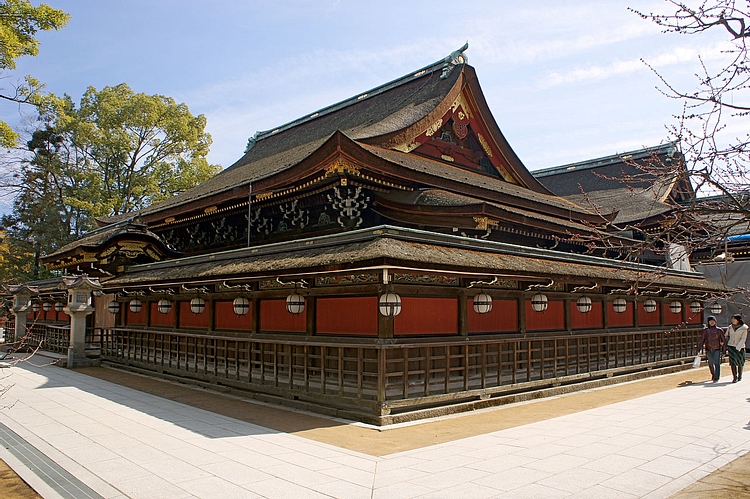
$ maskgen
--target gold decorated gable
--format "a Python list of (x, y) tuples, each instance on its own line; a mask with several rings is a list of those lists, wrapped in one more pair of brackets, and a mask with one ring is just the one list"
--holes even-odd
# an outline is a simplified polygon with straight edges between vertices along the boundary
[(451, 106), (451, 112), (455, 114), (461, 112), (465, 112), (469, 119), (473, 119), (474, 115), (467, 101), (463, 92), (461, 92)]
[[(470, 100), (462, 90), (453, 102), (443, 117), (431, 123), (418, 135), (392, 147), (402, 152), (409, 153), (416, 151), (430, 157), (453, 164), (458, 167), (480, 170), (488, 166), (480, 166), (476, 155), (485, 156), (499, 176), (508, 183), (519, 184), (512, 173), (512, 169), (503, 155), (502, 151), (492, 138), (491, 131), (487, 129), (486, 120), (471, 108)], [(477, 145), (469, 147), (466, 141), (470, 134), (476, 139)], [(452, 136), (445, 144), (442, 136)], [(459, 156), (466, 156), (465, 160), (459, 161)]]
[(339, 156), (333, 161), (324, 167), (324, 169), (326, 176), (337, 174), (345, 174), (360, 175), (360, 168), (350, 161), (346, 159)]
[(139, 252), (143, 252), (144, 249), (147, 243), (143, 242), (127, 242), (123, 241), (123, 242), (118, 243), (120, 250), (124, 251), (135, 252), (135, 251)]

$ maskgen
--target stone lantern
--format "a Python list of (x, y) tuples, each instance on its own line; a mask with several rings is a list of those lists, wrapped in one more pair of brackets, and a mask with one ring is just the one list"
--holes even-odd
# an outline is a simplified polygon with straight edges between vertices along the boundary
[(10, 341), (17, 341), (27, 335), (27, 314), (31, 306), (31, 297), (38, 294), (38, 288), (24, 284), (16, 286), (9, 286), (8, 291), (14, 296), (13, 305), (11, 311), (15, 317), (15, 337)]
[(97, 278), (91, 278), (85, 274), (79, 276), (63, 277), (63, 283), (68, 293), (68, 301), (63, 310), (70, 316), (70, 342), (68, 350), (68, 368), (89, 365), (85, 355), (86, 317), (95, 311), (91, 303), (91, 296), (93, 291), (101, 291), (102, 287)]

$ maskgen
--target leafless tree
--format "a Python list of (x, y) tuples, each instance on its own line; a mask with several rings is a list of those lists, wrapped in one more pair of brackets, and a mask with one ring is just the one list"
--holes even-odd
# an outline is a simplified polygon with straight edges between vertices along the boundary
[(663, 169), (661, 175), (686, 176), (699, 194), (682, 210), (687, 214), (719, 223), (710, 230), (714, 238), (720, 240), (733, 232), (747, 231), (750, 217), (750, 199), (747, 192), (750, 187), (750, 137), (747, 118), (750, 111), (750, 62), (748, 58), (747, 41), (750, 37), (750, 3), (746, 0), (706, 0), (694, 5), (674, 0), (665, 0), (675, 12), (667, 14), (646, 13), (634, 10), (637, 15), (662, 27), (665, 33), (675, 33), (687, 36), (699, 36), (706, 31), (721, 30), (727, 34), (727, 47), (718, 54), (705, 54), (697, 58), (696, 86), (690, 89), (678, 88), (645, 61), (660, 80), (658, 88), (666, 97), (683, 101), (683, 110), (670, 130), (673, 140), (679, 143), (684, 157), (685, 165), (651, 165), (656, 169)]

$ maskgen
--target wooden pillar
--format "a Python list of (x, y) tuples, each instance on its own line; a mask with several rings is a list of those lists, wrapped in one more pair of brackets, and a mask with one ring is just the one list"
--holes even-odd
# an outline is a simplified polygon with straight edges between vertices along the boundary
[(688, 320), (688, 314), (690, 313), (689, 306), (690, 302), (686, 302), (682, 301), (682, 308), (681, 321), (683, 324), (687, 324)]
[(315, 336), (316, 332), (316, 298), (312, 296), (306, 296), (306, 335), (310, 337), (311, 336)]
[(146, 301), (144, 300), (143, 304), (146, 308), (146, 323), (149, 328), (152, 324), (151, 323), (151, 307), (152, 301)]
[(176, 299), (173, 304), (174, 312), (173, 322), (173, 326), (175, 330), (179, 329), (180, 322), (180, 318), (181, 306), (180, 301)]
[(637, 297), (633, 302), (632, 301), (634, 309), (633, 316), (634, 327), (640, 327), (640, 319), (639, 321), (640, 313), (638, 304), (638, 300)]
[(569, 332), (572, 331), (572, 307), (573, 301), (570, 297), (564, 298), (564, 324), (565, 330)]
[(657, 302), (657, 303), (659, 307), (659, 319), (660, 319), (659, 323), (663, 326), (665, 321), (664, 320), (664, 307), (666, 302), (662, 299), (658, 301)]
[(252, 313), (251, 320), (251, 334), (258, 334), (260, 331), (260, 300), (257, 296), (251, 300)]
[(387, 317), (378, 312), (378, 339), (389, 339), (394, 338), (394, 327), (395, 317)]
[(603, 325), (605, 329), (609, 330), (609, 310), (608, 312), (610, 302), (605, 299), (602, 302), (602, 313)]
[(215, 329), (215, 302), (214, 298), (210, 298), (206, 301), (208, 308), (209, 318), (208, 331), (214, 331)]
[(517, 298), (518, 316), (518, 326), (519, 332), (526, 333), (526, 317), (525, 296), (522, 295)]
[(470, 311), (467, 304), (468, 298), (468, 290), (462, 288), (458, 295), (458, 332), (460, 336), (468, 336), (468, 313), (473, 313), (473, 310)]

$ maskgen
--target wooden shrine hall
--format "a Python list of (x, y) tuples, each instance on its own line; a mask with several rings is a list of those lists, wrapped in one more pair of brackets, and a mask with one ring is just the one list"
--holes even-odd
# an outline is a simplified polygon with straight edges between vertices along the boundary
[(722, 288), (696, 273), (618, 259), (632, 241), (607, 229), (618, 213), (597, 213), (550, 192), (526, 168), (505, 139), (487, 105), (473, 67), (468, 66), (464, 47), (446, 58), (393, 81), (269, 131), (254, 134), (242, 158), (201, 185), (138, 212), (99, 221), (102, 227), (43, 259), (49, 268), (71, 276), (36, 288), (32, 283), (16, 290), (16, 317), (23, 316), (32, 332), (48, 326), (64, 327), (65, 315), (55, 306), (66, 289), (69, 301), (90, 290), (88, 325), (89, 335), (96, 333), (102, 363), (235, 391), (246, 396), (382, 425), (416, 418), (491, 405), (503, 395), (683, 363), (694, 354), (705, 308)]

